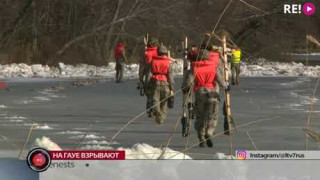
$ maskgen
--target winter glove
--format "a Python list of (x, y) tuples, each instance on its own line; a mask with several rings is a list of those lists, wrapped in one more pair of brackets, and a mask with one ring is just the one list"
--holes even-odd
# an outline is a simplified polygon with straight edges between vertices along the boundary
[(226, 91), (230, 91), (231, 89), (231, 87), (229, 83), (226, 83), (225, 89)]

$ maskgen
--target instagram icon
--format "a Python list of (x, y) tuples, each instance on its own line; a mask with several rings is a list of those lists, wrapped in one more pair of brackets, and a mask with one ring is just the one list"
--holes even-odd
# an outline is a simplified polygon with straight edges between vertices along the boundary
[(241, 160), (245, 160), (247, 158), (247, 154), (245, 150), (238, 150), (237, 149), (236, 154), (237, 159)]

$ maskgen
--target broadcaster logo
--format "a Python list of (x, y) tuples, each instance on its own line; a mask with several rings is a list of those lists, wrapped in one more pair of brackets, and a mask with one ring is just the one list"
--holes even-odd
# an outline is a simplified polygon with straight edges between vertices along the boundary
[(312, 16), (316, 11), (316, 7), (313, 3), (307, 2), (302, 5), (303, 4), (284, 4), (283, 11), (284, 9), (284, 14), (300, 14), (302, 13), (307, 16)]

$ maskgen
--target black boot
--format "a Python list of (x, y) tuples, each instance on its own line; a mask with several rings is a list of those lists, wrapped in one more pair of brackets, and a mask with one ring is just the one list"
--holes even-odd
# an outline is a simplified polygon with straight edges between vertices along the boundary
[(206, 142), (208, 147), (211, 147), (209, 148), (213, 147), (213, 143), (211, 139), (207, 139)]
[(205, 148), (206, 146), (205, 142), (200, 142), (199, 145), (200, 148)]
[(149, 99), (147, 99), (146, 106), (147, 111), (148, 115), (148, 117), (152, 117), (153, 115), (153, 111), (151, 107), (152, 107), (152, 101)]
[(209, 136), (205, 136), (206, 140), (206, 142), (207, 146), (211, 148), (212, 146), (213, 148), (213, 143), (210, 137)]

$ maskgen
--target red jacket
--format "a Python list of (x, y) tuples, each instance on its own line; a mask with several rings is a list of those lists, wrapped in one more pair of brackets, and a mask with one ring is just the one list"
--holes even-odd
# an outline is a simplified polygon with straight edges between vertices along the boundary
[(153, 47), (149, 47), (146, 49), (145, 56), (145, 62), (146, 64), (150, 64), (152, 61), (154, 57), (158, 56), (157, 49), (157, 47), (155, 46)]
[(220, 55), (219, 53), (210, 51), (209, 54), (210, 55), (209, 60), (210, 61), (214, 62), (214, 63), (217, 67), (219, 65)]
[(152, 74), (152, 79), (156, 80), (157, 81), (168, 81), (168, 77), (170, 66), (170, 58), (169, 58), (166, 56), (156, 56), (152, 61), (152, 66), (151, 70)]
[(124, 44), (123, 43), (119, 43), (117, 47), (114, 52), (115, 53), (115, 57), (118, 59), (123, 58), (123, 56), (121, 52), (121, 51), (125, 52)]
[(216, 87), (215, 79), (216, 77), (217, 69), (215, 63), (216, 62), (206, 60), (204, 61), (196, 61), (192, 63), (195, 78), (195, 82), (194, 91), (198, 91), (199, 89), (199, 88), (203, 87), (211, 89), (215, 89)]

